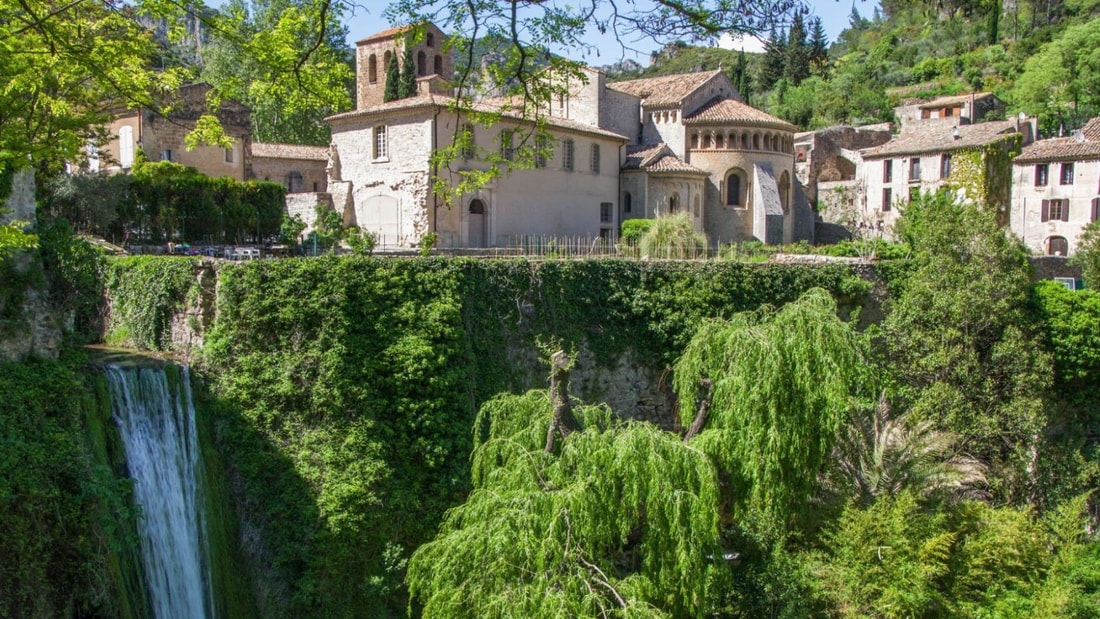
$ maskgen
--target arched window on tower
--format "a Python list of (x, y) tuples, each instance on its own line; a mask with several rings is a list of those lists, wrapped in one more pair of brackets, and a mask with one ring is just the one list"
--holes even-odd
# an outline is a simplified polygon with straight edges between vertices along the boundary
[(434, 47), (434, 33), (428, 32), (426, 35), (426, 43), (427, 47)]
[(443, 60), (442, 56), (438, 54), (434, 56), (434, 73), (437, 75), (443, 75)]
[(417, 75), (422, 76), (426, 75), (426, 56), (424, 52), (420, 51), (417, 55)]
[(377, 58), (375, 54), (370, 54), (368, 61), (368, 81), (372, 84), (377, 83), (378, 79), (378, 75)]

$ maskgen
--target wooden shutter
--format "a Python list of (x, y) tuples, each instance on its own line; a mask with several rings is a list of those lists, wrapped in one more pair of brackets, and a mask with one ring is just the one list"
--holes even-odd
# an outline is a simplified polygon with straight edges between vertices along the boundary
[(1094, 198), (1092, 201), (1092, 206), (1091, 217), (1090, 221), (1094, 222), (1100, 219), (1100, 198)]
[(1050, 201), (1045, 199), (1041, 201), (1041, 221), (1045, 222), (1049, 220), (1049, 211)]
[(1061, 212), (1061, 221), (1068, 222), (1069, 220), (1070, 200), (1064, 198), (1061, 203), (1062, 207)]

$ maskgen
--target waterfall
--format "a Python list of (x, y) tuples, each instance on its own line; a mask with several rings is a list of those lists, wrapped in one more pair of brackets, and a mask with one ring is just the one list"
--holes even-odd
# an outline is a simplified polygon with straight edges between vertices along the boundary
[(200, 481), (202, 467), (188, 370), (182, 367), (177, 385), (171, 385), (164, 368), (111, 366), (106, 368), (111, 397), (112, 417), (118, 427), (125, 448), (127, 465), (133, 482), (134, 499), (141, 512), (138, 528), (145, 579), (155, 619), (205, 619), (213, 616), (209, 568), (206, 558), (206, 525)]

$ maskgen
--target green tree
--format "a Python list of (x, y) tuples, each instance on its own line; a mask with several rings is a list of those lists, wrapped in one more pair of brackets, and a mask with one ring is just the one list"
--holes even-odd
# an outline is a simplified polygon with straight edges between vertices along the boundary
[[(156, 53), (156, 44), (144, 27), (110, 3), (94, 1), (59, 6), (45, 0), (0, 0), (0, 84), (0, 155), (0, 166), (10, 165), (16, 170), (26, 165), (60, 167), (66, 161), (77, 161), (89, 142), (103, 139), (94, 128), (108, 118), (108, 106), (141, 104), (156, 108), (151, 92), (172, 89), (180, 84), (184, 73), (178, 69), (154, 70), (146, 60)], [(147, 13), (157, 17), (165, 8), (150, 6)]]
[(803, 13), (799, 11), (795, 13), (788, 35), (784, 61), (784, 77), (796, 86), (804, 79), (810, 75), (811, 49), (807, 42), (807, 35), (804, 22)]
[(401, 74), (398, 60), (396, 54), (391, 54), (387, 65), (385, 82), (384, 86), (383, 101), (387, 102), (400, 99), (400, 90)]
[(614, 421), (607, 407), (572, 406), (558, 366), (549, 392), (536, 390), (523, 395), (501, 395), (483, 405), (474, 428), (488, 428), (477, 433), (472, 463), (473, 489), (465, 503), (449, 512), (436, 539), (420, 547), (409, 561), (408, 579), (411, 596), (423, 605), (423, 617), (659, 617), (702, 616), (719, 548), (716, 509), (718, 487), (713, 465), (703, 453), (684, 444), (679, 437), (643, 423)]
[(412, 97), (417, 94), (417, 67), (413, 57), (411, 45), (407, 45), (402, 58), (402, 65), (398, 87), (398, 98), (401, 99)]
[[(817, 475), (833, 446), (834, 438), (854, 404), (853, 395), (866, 371), (859, 339), (850, 326), (836, 317), (836, 304), (825, 290), (815, 289), (778, 310), (766, 306), (757, 312), (739, 314), (728, 321), (710, 321), (701, 326), (674, 367), (674, 387), (679, 401), (682, 425), (689, 428), (690, 444), (711, 455), (728, 481), (727, 490), (734, 518), (756, 520), (759, 526), (784, 528), (793, 516), (801, 514), (817, 484)], [(708, 414), (695, 413), (701, 390)]]
[(1042, 47), (1038, 53), (1028, 58), (1014, 88), (1015, 95), (1022, 109), (1041, 118), (1046, 128), (1076, 127), (1100, 110), (1100, 66), (1095, 57), (1095, 50), (1100, 49), (1100, 20), (1093, 20), (1086, 23), (1069, 27), (1061, 35)]
[(783, 76), (786, 59), (786, 34), (781, 32), (777, 33), (774, 26), (764, 44), (764, 57), (757, 76), (757, 91), (764, 92), (772, 89)]
[(1078, 238), (1078, 243), (1071, 261), (1081, 268), (1085, 285), (1091, 289), (1100, 290), (1100, 222), (1093, 222), (1084, 227), (1081, 234)]
[(913, 249), (913, 270), (905, 280), (903, 291), (883, 324), (884, 351), (897, 385), (894, 400), (916, 420), (931, 419), (938, 428), (957, 433), (971, 454), (990, 467), (990, 488), (1000, 500), (1038, 501), (1041, 493), (1035, 482), (1042, 464), (1038, 459), (1046, 427), (1045, 393), (1051, 382), (1051, 364), (1027, 316), (1030, 279), (1026, 250), (997, 223), (993, 213), (957, 202), (952, 194), (924, 194), (905, 209), (897, 230)]
[(323, 118), (351, 108), (354, 83), (352, 53), (344, 41), (346, 29), (339, 24), (344, 5), (334, 4), (326, 11), (300, 0), (263, 0), (246, 4), (243, 0), (234, 0), (219, 9), (209, 41), (201, 48), (203, 66), (200, 77), (215, 87), (220, 97), (238, 101), (249, 106), (253, 140), (263, 142), (327, 145), (330, 139), (330, 130)]
[(829, 41), (820, 17), (814, 16), (809, 23), (809, 62), (814, 74), (821, 75), (825, 74), (828, 64), (828, 55)]
[(669, 259), (694, 258), (706, 252), (707, 242), (705, 234), (696, 231), (690, 216), (685, 213), (679, 213), (654, 219), (639, 240), (638, 245), (641, 254), (654, 259)]

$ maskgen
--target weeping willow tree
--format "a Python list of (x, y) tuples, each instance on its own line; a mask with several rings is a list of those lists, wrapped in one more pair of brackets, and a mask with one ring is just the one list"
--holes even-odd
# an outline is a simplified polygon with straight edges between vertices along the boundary
[(470, 618), (514, 617), (684, 617), (704, 615), (709, 585), (721, 577), (716, 507), (717, 483), (713, 466), (705, 454), (684, 444), (677, 436), (644, 423), (614, 421), (607, 407), (578, 406), (575, 410), (558, 399), (564, 388), (499, 396), (482, 406), (476, 427), (489, 429), (478, 436), (472, 464), (473, 490), (466, 503), (448, 512), (437, 539), (419, 548), (409, 561), (408, 580), (413, 601), (423, 605), (423, 617)]
[(676, 364), (674, 382), (689, 443), (710, 455), (729, 482), (731, 517), (765, 523), (774, 528), (784, 529), (790, 516), (802, 510), (816, 486), (816, 476), (850, 410), (854, 391), (867, 372), (857, 334), (837, 317), (834, 299), (823, 289), (811, 289), (798, 300), (777, 310), (768, 306), (724, 320), (709, 321), (699, 329)]

